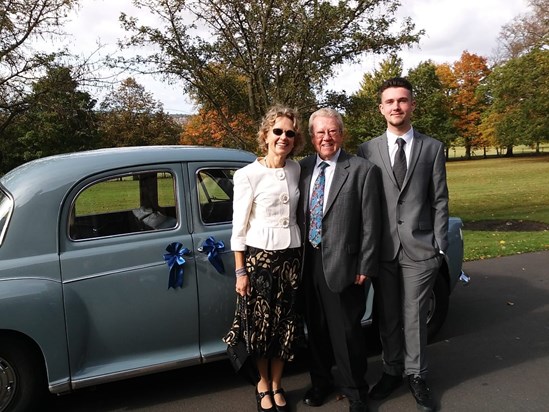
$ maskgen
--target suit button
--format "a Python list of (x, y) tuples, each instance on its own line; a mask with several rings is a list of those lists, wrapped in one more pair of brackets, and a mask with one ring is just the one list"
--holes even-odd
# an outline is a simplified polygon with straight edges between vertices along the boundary
[(400, 220), (398, 222), (399, 225), (403, 224), (403, 222), (404, 221)]
[(402, 205), (404, 202), (401, 200), (399, 200), (398, 203), (400, 205)]

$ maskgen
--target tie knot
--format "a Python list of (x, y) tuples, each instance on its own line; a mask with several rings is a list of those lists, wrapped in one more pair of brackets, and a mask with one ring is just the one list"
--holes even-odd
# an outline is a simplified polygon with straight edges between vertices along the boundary
[(323, 162), (320, 163), (318, 167), (319, 167), (321, 171), (324, 171), (325, 168), (329, 166), (329, 164), (328, 163), (323, 161)]
[(399, 149), (403, 147), (406, 143), (406, 142), (403, 138), (399, 137), (400, 138), (397, 138), (396, 142), (399, 148)]

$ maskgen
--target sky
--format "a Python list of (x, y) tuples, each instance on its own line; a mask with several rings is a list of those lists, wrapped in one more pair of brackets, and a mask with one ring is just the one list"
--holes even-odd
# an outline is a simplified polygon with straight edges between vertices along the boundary
[[(404, 74), (411, 68), (416, 67), (420, 62), (431, 60), (436, 63), (452, 63), (458, 60), (464, 50), (488, 58), (494, 55), (497, 45), (497, 40), (502, 26), (508, 23), (515, 17), (528, 11), (527, 0), (447, 0), (402, 0), (402, 5), (396, 14), (400, 16), (410, 16), (418, 29), (423, 29), (427, 32), (418, 45), (410, 49), (405, 49), (398, 54), (404, 61)], [(115, 52), (117, 39), (123, 37), (124, 33), (118, 21), (121, 11), (143, 18), (144, 13), (138, 13), (129, 0), (81, 0), (81, 6), (70, 18), (64, 29), (70, 36), (66, 42), (73, 52), (82, 56), (88, 55), (97, 49), (98, 42), (103, 44), (102, 52)], [(157, 100), (162, 102), (166, 112), (178, 114), (191, 114), (197, 111), (179, 86), (166, 84), (148, 77), (133, 76)], [(337, 75), (326, 82), (326, 89), (340, 91), (344, 90), (349, 94), (357, 91), (364, 73), (370, 72), (382, 61), (384, 57), (368, 55), (359, 63), (338, 68)]]

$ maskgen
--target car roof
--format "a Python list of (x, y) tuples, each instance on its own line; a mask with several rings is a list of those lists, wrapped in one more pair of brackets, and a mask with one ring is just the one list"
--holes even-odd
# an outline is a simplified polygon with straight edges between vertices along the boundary
[(12, 170), (0, 178), (0, 183), (16, 198), (19, 190), (30, 190), (48, 185), (63, 185), (67, 183), (73, 183), (87, 176), (107, 170), (126, 167), (161, 163), (213, 161), (237, 161), (250, 162), (255, 159), (255, 155), (245, 151), (236, 149), (193, 146), (143, 146), (99, 149), (51, 156), (31, 161)]

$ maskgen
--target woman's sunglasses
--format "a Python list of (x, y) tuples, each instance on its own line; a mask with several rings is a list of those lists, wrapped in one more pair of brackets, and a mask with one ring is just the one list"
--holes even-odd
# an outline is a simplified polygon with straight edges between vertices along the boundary
[(284, 131), (284, 130), (279, 128), (275, 128), (273, 129), (272, 130), (273, 134), (280, 136), (283, 134), (285, 134), (287, 138), (293, 138), (296, 136), (296, 132), (292, 130), (288, 130)]

